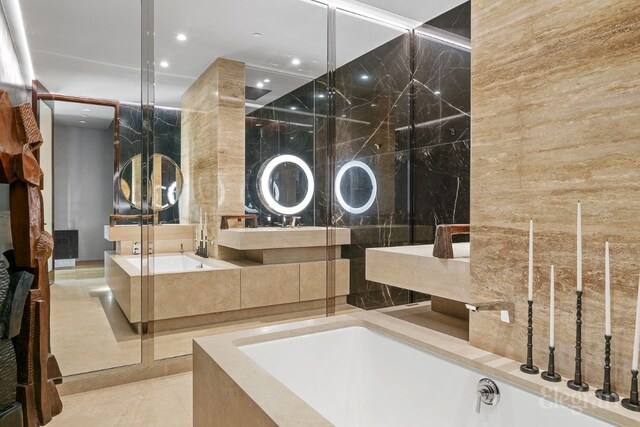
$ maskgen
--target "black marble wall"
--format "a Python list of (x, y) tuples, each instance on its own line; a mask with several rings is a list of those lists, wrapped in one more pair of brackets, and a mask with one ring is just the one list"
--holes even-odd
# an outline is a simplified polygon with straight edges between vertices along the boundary
[[(470, 99), (470, 51), (416, 34), (406, 33), (336, 70), (335, 94), (336, 122), (336, 145), (333, 149), (334, 170), (328, 170), (326, 75), (304, 86), (247, 117), (247, 170), (257, 169), (263, 161), (273, 155), (289, 153), (298, 155), (314, 166), (316, 185), (315, 204), (304, 213), (305, 224), (328, 225), (351, 228), (352, 245), (343, 248), (343, 257), (350, 259), (351, 277), (349, 303), (368, 309), (405, 303), (426, 298), (422, 295), (365, 280), (365, 252), (367, 248), (432, 243), (436, 224), (446, 223), (469, 223)], [(335, 177), (340, 167), (352, 160), (362, 161), (372, 169), (377, 181), (377, 197), (370, 209), (363, 213), (350, 213), (337, 202), (334, 190), (327, 187), (328, 176)], [(468, 2), (424, 24), (467, 38), (470, 38), (470, 3)], [(370, 188), (367, 176), (361, 171), (342, 187), (344, 198), (355, 206), (362, 205)], [(261, 209), (256, 201), (254, 180), (248, 180), (247, 202)], [(327, 221), (327, 202), (332, 204), (333, 217)]]
[[(365, 250), (370, 247), (377, 247), (432, 243), (436, 225), (447, 223), (469, 223), (470, 105), (470, 51), (416, 34), (403, 35), (339, 69), (337, 88), (345, 97), (338, 97), (337, 158), (338, 165), (354, 159), (363, 161), (373, 169), (378, 181), (378, 195), (375, 205), (365, 214), (352, 215), (336, 206), (334, 224), (352, 229), (352, 243), (343, 255), (351, 259), (351, 284), (349, 302), (365, 309), (406, 303), (428, 297), (386, 285), (365, 281)], [(425, 24), (470, 38), (470, 3), (466, 3)], [(370, 73), (371, 77), (362, 80), (363, 73)]]
[[(181, 143), (180, 139), (181, 125), (180, 109), (170, 109), (156, 106), (154, 110), (154, 152), (168, 156), (180, 167), (181, 157)], [(119, 141), (120, 139), (118, 164), (120, 171), (130, 159), (142, 151), (142, 112), (140, 106), (121, 103), (119, 124), (120, 128)], [(179, 223), (179, 201), (176, 204), (166, 210), (159, 212), (159, 221), (163, 223)], [(120, 193), (118, 212), (122, 214), (140, 214), (140, 210), (133, 208)], [(113, 185), (119, 185), (116, 179)]]

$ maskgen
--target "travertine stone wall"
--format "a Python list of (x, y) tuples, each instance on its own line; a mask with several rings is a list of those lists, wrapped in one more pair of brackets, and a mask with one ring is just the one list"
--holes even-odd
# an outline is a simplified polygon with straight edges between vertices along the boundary
[[(208, 231), (208, 240), (217, 240), (217, 233), (222, 215), (244, 215), (245, 191), (245, 174), (244, 71), (245, 65), (240, 62), (219, 58), (214, 61), (184, 93), (182, 99), (182, 171), (186, 178), (181, 199), (181, 222), (198, 224), (200, 207), (209, 214)], [(233, 254), (220, 254), (216, 246), (214, 256), (228, 258)]]
[(640, 42), (640, 8), (637, 0), (568, 1), (542, 0), (472, 0), (472, 33), (471, 278), (472, 293), (476, 299), (498, 299), (516, 302), (515, 324), (501, 323), (495, 313), (475, 313), (471, 316), (470, 340), (473, 345), (519, 360), (525, 359), (526, 325), (528, 219), (535, 220), (535, 267), (534, 362), (542, 369), (547, 364), (549, 266), (556, 265), (556, 367), (565, 378), (574, 374), (575, 337), (576, 201), (583, 201), (584, 298), (583, 325), (583, 376), (594, 390), (602, 385), (604, 318), (604, 243), (607, 238), (611, 244), (613, 320), (613, 386), (628, 396), (636, 296), (640, 266)]

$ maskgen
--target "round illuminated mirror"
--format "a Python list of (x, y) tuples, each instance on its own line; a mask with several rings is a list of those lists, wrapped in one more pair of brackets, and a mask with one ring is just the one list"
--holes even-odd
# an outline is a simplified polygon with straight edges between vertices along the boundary
[(377, 193), (377, 182), (374, 174), (370, 167), (361, 161), (354, 160), (346, 163), (340, 168), (336, 177), (335, 188), (336, 198), (343, 209), (352, 214), (360, 214), (369, 210), (375, 201)]
[(314, 189), (314, 179), (310, 167), (301, 158), (291, 155), (278, 155), (265, 162), (260, 169), (257, 176), (258, 195), (263, 205), (271, 212), (284, 215), (294, 215), (303, 211), (310, 203), (313, 197)]
[[(154, 154), (152, 163), (149, 174), (150, 176), (148, 195), (153, 210), (160, 211), (165, 210), (176, 204), (182, 191), (183, 179), (182, 173), (179, 167), (172, 159), (165, 155), (159, 154)], [(141, 173), (142, 163), (142, 156), (139, 154), (130, 159), (124, 166), (121, 171), (119, 179), (120, 183), (120, 189), (126, 201), (137, 209), (142, 209), (142, 177)]]

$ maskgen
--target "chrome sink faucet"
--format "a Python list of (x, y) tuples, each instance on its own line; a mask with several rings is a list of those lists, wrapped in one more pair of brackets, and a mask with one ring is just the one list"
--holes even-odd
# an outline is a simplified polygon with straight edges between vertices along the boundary
[(500, 311), (501, 321), (507, 323), (513, 323), (513, 318), (514, 304), (509, 302), (503, 301), (489, 301), (491, 302), (469, 303), (465, 304), (466, 308), (472, 312), (485, 311)]

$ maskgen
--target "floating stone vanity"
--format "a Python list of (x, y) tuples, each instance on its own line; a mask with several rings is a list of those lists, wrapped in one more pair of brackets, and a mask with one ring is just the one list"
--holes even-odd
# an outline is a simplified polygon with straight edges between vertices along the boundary
[(469, 243), (453, 243), (454, 258), (448, 259), (442, 259), (433, 256), (433, 245), (420, 245), (377, 248), (366, 249), (366, 279), (372, 281), (431, 295), (432, 299), (432, 310), (464, 319), (468, 319), (468, 311), (464, 306), (464, 302), (470, 302), (470, 248)]
[[(274, 228), (256, 228), (219, 230), (219, 245), (229, 250), (222, 253), (233, 254), (233, 259), (202, 258), (193, 254), (193, 249), (180, 254), (173, 248), (193, 233), (193, 226), (162, 225), (154, 228), (154, 255), (149, 258), (153, 261), (153, 320), (166, 322), (168, 329), (173, 322), (182, 326), (209, 322), (212, 315), (227, 313), (238, 318), (243, 317), (242, 311), (248, 309), (268, 309), (272, 311), (289, 312), (325, 305), (327, 282), (327, 250), (334, 251), (335, 291), (339, 303), (344, 302), (349, 291), (349, 259), (340, 259), (341, 245), (350, 244), (350, 229), (331, 229), (331, 238), (324, 227)], [(118, 241), (121, 252), (105, 252), (105, 279), (115, 298), (130, 323), (134, 326), (141, 321), (141, 256), (132, 254), (130, 249), (135, 238), (139, 238), (139, 227), (131, 226), (105, 227), (105, 238)], [(331, 241), (330, 250), (325, 246)], [(174, 249), (167, 254), (166, 248)]]

